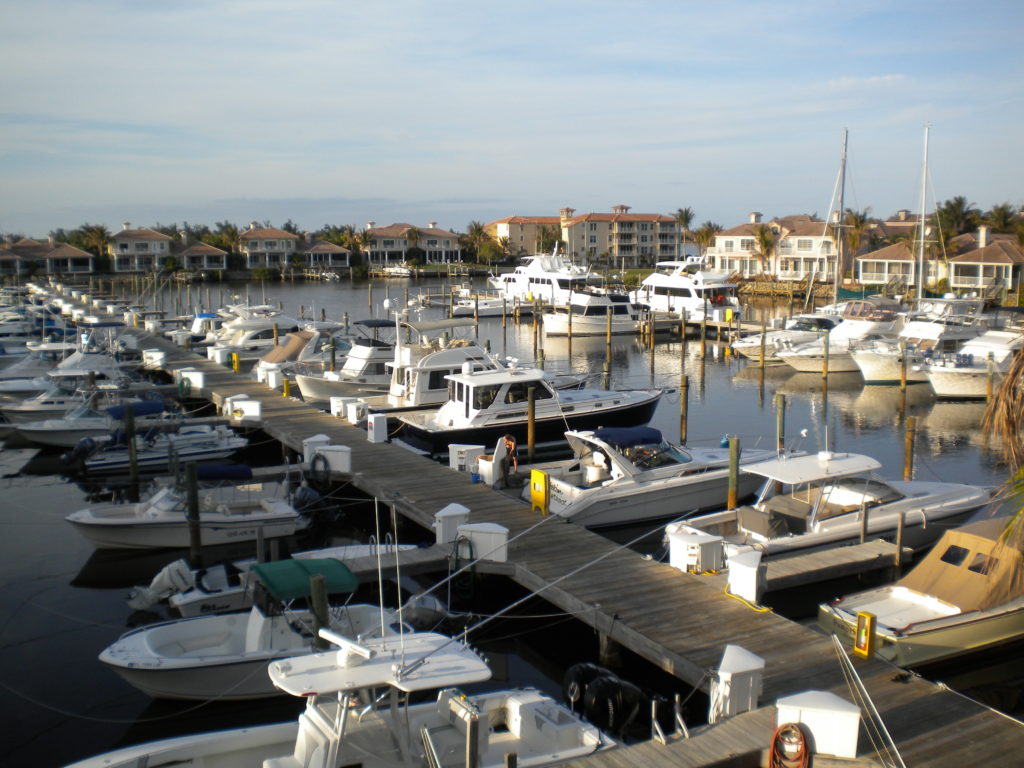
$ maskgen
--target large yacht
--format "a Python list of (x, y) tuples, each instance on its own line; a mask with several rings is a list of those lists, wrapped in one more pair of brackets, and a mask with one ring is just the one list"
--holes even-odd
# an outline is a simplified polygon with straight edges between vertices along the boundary
[(638, 288), (629, 295), (633, 303), (645, 305), (655, 311), (672, 313), (681, 317), (684, 312), (689, 320), (699, 322), (704, 319), (715, 319), (726, 320), (726, 310), (732, 310), (733, 317), (737, 317), (740, 309), (737, 294), (737, 285), (729, 281), (726, 273), (695, 269), (694, 263), (689, 261), (659, 261), (655, 267), (655, 271), (645, 277)]
[(529, 256), (513, 272), (489, 278), (489, 282), (501, 297), (511, 302), (529, 303), (538, 300), (550, 305), (561, 306), (569, 303), (575, 291), (601, 284), (600, 276), (590, 272), (589, 267), (573, 264), (560, 255), (556, 246), (552, 254)]

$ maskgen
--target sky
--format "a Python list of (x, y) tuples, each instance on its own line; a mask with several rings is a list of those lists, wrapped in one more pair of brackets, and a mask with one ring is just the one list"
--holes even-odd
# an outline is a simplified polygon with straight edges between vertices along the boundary
[(91, 0), (0, 0), (5, 39), (0, 49), (0, 233), (38, 236), (90, 222), (107, 226), (266, 221), (278, 227), (288, 219), (310, 232), (323, 226), (436, 222), (455, 231), (510, 215), (556, 215), (561, 207), (600, 213), (622, 203), (638, 213), (668, 213), (692, 207), (695, 226), (709, 220), (729, 228), (749, 215), (827, 214), (833, 203), (844, 130), (849, 130), (845, 206), (883, 217), (919, 208), (925, 124), (930, 127), (928, 205), (960, 194), (984, 210), (999, 202), (1024, 203), (1021, 127), (1024, 122), (1024, 4), (1018, 0), (961, 2), (786, 0), (651, 0), (519, 0), (503, 3), (454, 0)]

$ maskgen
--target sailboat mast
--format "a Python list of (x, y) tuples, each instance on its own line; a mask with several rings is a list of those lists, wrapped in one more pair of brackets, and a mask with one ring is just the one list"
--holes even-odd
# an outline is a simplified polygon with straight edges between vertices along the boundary
[(917, 259), (917, 274), (916, 304), (919, 309), (923, 293), (924, 281), (924, 264), (926, 217), (926, 200), (929, 132), (930, 126), (925, 125), (924, 132), (924, 144), (921, 183), (918, 248)]
[(834, 303), (838, 303), (844, 255), (842, 225), (845, 208), (845, 175), (847, 155), (848, 129), (844, 129), (841, 158), (839, 186), (838, 217), (835, 224), (836, 228), (837, 249), (834, 282)]

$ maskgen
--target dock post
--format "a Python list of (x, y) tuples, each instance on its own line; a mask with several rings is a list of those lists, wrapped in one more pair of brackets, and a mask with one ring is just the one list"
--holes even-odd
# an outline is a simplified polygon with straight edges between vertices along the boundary
[(907, 416), (904, 449), (904, 459), (903, 480), (906, 482), (912, 480), (913, 474), (913, 460), (916, 420), (914, 416)]
[(263, 525), (259, 525), (256, 529), (256, 559), (257, 563), (262, 563), (266, 562), (265, 533)]
[(535, 404), (536, 388), (532, 386), (527, 387), (527, 450), (528, 462), (534, 464), (535, 440)]
[(603, 388), (606, 390), (610, 389), (611, 357), (612, 319), (612, 311), (610, 307), (606, 310), (606, 335), (605, 358), (603, 366)]
[(272, 326), (272, 332), (273, 346), (279, 346), (279, 325), (275, 322)]
[(573, 316), (572, 303), (570, 302), (567, 307), (567, 337), (571, 342), (572, 334), (572, 324)]
[(777, 455), (782, 455), (785, 451), (785, 421), (786, 399), (785, 395), (777, 392), (774, 397), (775, 402), (776, 416)]
[(900, 366), (900, 390), (901, 392), (905, 391), (907, 384), (907, 367), (908, 363), (907, 352), (907, 346), (906, 341), (901, 339), (899, 342)]
[(603, 632), (599, 632), (599, 663), (603, 666), (613, 668), (621, 666), (621, 654), (619, 644), (608, 635)]
[(329, 340), (330, 358), (330, 369), (333, 373), (336, 367), (336, 339), (333, 335)]
[(987, 357), (986, 395), (986, 402), (991, 402), (993, 396), (995, 371), (994, 358), (993, 352), (989, 351)]
[(282, 382), (282, 396), (286, 398), (290, 397), (290, 385), (291, 383), (289, 379), (284, 378)]
[(372, 295), (373, 291), (372, 281), (368, 281), (367, 287), (368, 291), (368, 306), (371, 310), (372, 315), (373, 301)]
[(688, 377), (685, 373), (681, 376), (680, 391), (680, 445), (685, 446), (687, 440), (688, 426), (688, 399), (689, 381)]
[(866, 500), (861, 502), (860, 509), (860, 528), (859, 543), (864, 544), (867, 538), (868, 524), (868, 509)]
[(687, 328), (688, 314), (686, 310), (682, 308), (680, 315), (681, 352), (681, 360), (684, 361), (687, 353), (687, 339), (686, 332)]
[(762, 329), (760, 343), (760, 353), (759, 364), (762, 369), (765, 367), (766, 353), (767, 322), (762, 323)]
[(202, 568), (202, 551), (197, 471), (195, 462), (189, 462), (186, 466), (186, 495), (190, 553), (189, 558), (192, 567), (198, 569)]
[(728, 440), (729, 451), (728, 484), (727, 509), (736, 509), (738, 501), (738, 481), (740, 446), (740, 438), (737, 436), (730, 436)]
[(905, 528), (905, 515), (904, 510), (900, 510), (897, 518), (896, 545), (896, 551), (894, 559), (894, 565), (897, 570), (898, 575), (902, 565), (902, 553)]
[(314, 625), (314, 647), (318, 650), (326, 650), (329, 646), (328, 642), (319, 636), (319, 629), (330, 627), (328, 612), (328, 603), (326, 581), (324, 574), (315, 574), (310, 577), (310, 594)]
[(824, 333), (823, 342), (822, 374), (822, 379), (827, 379), (829, 366), (830, 344), (830, 330), (826, 329)]
[(502, 316), (501, 314), (502, 322), (502, 327), (504, 332), (507, 326), (507, 300), (504, 296), (502, 299)]
[(543, 370), (544, 368), (544, 347), (539, 347), (537, 354), (537, 367)]
[(231, 368), (234, 373), (239, 373), (240, 369), (240, 360), (238, 352), (231, 352)]
[(129, 460), (129, 477), (131, 498), (133, 502), (139, 502), (139, 474), (136, 439), (136, 432), (134, 416), (134, 406), (126, 402), (124, 417)]

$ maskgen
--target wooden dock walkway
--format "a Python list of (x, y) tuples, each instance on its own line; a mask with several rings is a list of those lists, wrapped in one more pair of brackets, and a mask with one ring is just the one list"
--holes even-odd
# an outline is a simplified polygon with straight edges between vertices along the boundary
[[(166, 350), (168, 371), (190, 366), (205, 371), (205, 386), (194, 393), (220, 404), (229, 396), (243, 393), (262, 402), (263, 430), (299, 452), (304, 438), (321, 433), (351, 448), (353, 485), (428, 529), (436, 512), (451, 501), (470, 508), (470, 521), (498, 523), (510, 530), (508, 571), (515, 581), (692, 686), (707, 690), (726, 644), (737, 644), (766, 660), (762, 701), (767, 706), (780, 697), (808, 690), (829, 690), (851, 700), (830, 638), (769, 612), (759, 612), (726, 595), (709, 579), (683, 573), (617, 545), (588, 530), (553, 517), (539, 518), (522, 505), (458, 473), (393, 445), (369, 443), (366, 432), (290, 398), (286, 398), (251, 379), (171, 345), (166, 339), (146, 338), (140, 346)], [(882, 661), (855, 659), (854, 664), (907, 765), (962, 766), (993, 759), (998, 763), (1024, 746), (1024, 725), (920, 677), (899, 675), (900, 670)], [(585, 761), (587, 766), (712, 764), (710, 752), (694, 761), (686, 757), (690, 742), (683, 740), (664, 746), (649, 744), (592, 756)], [(720, 761), (735, 753), (730, 738), (721, 746)], [(767, 725), (764, 733), (756, 733), (756, 741), (766, 747), (771, 734)], [(860, 752), (867, 755), (871, 745), (861, 736)]]

